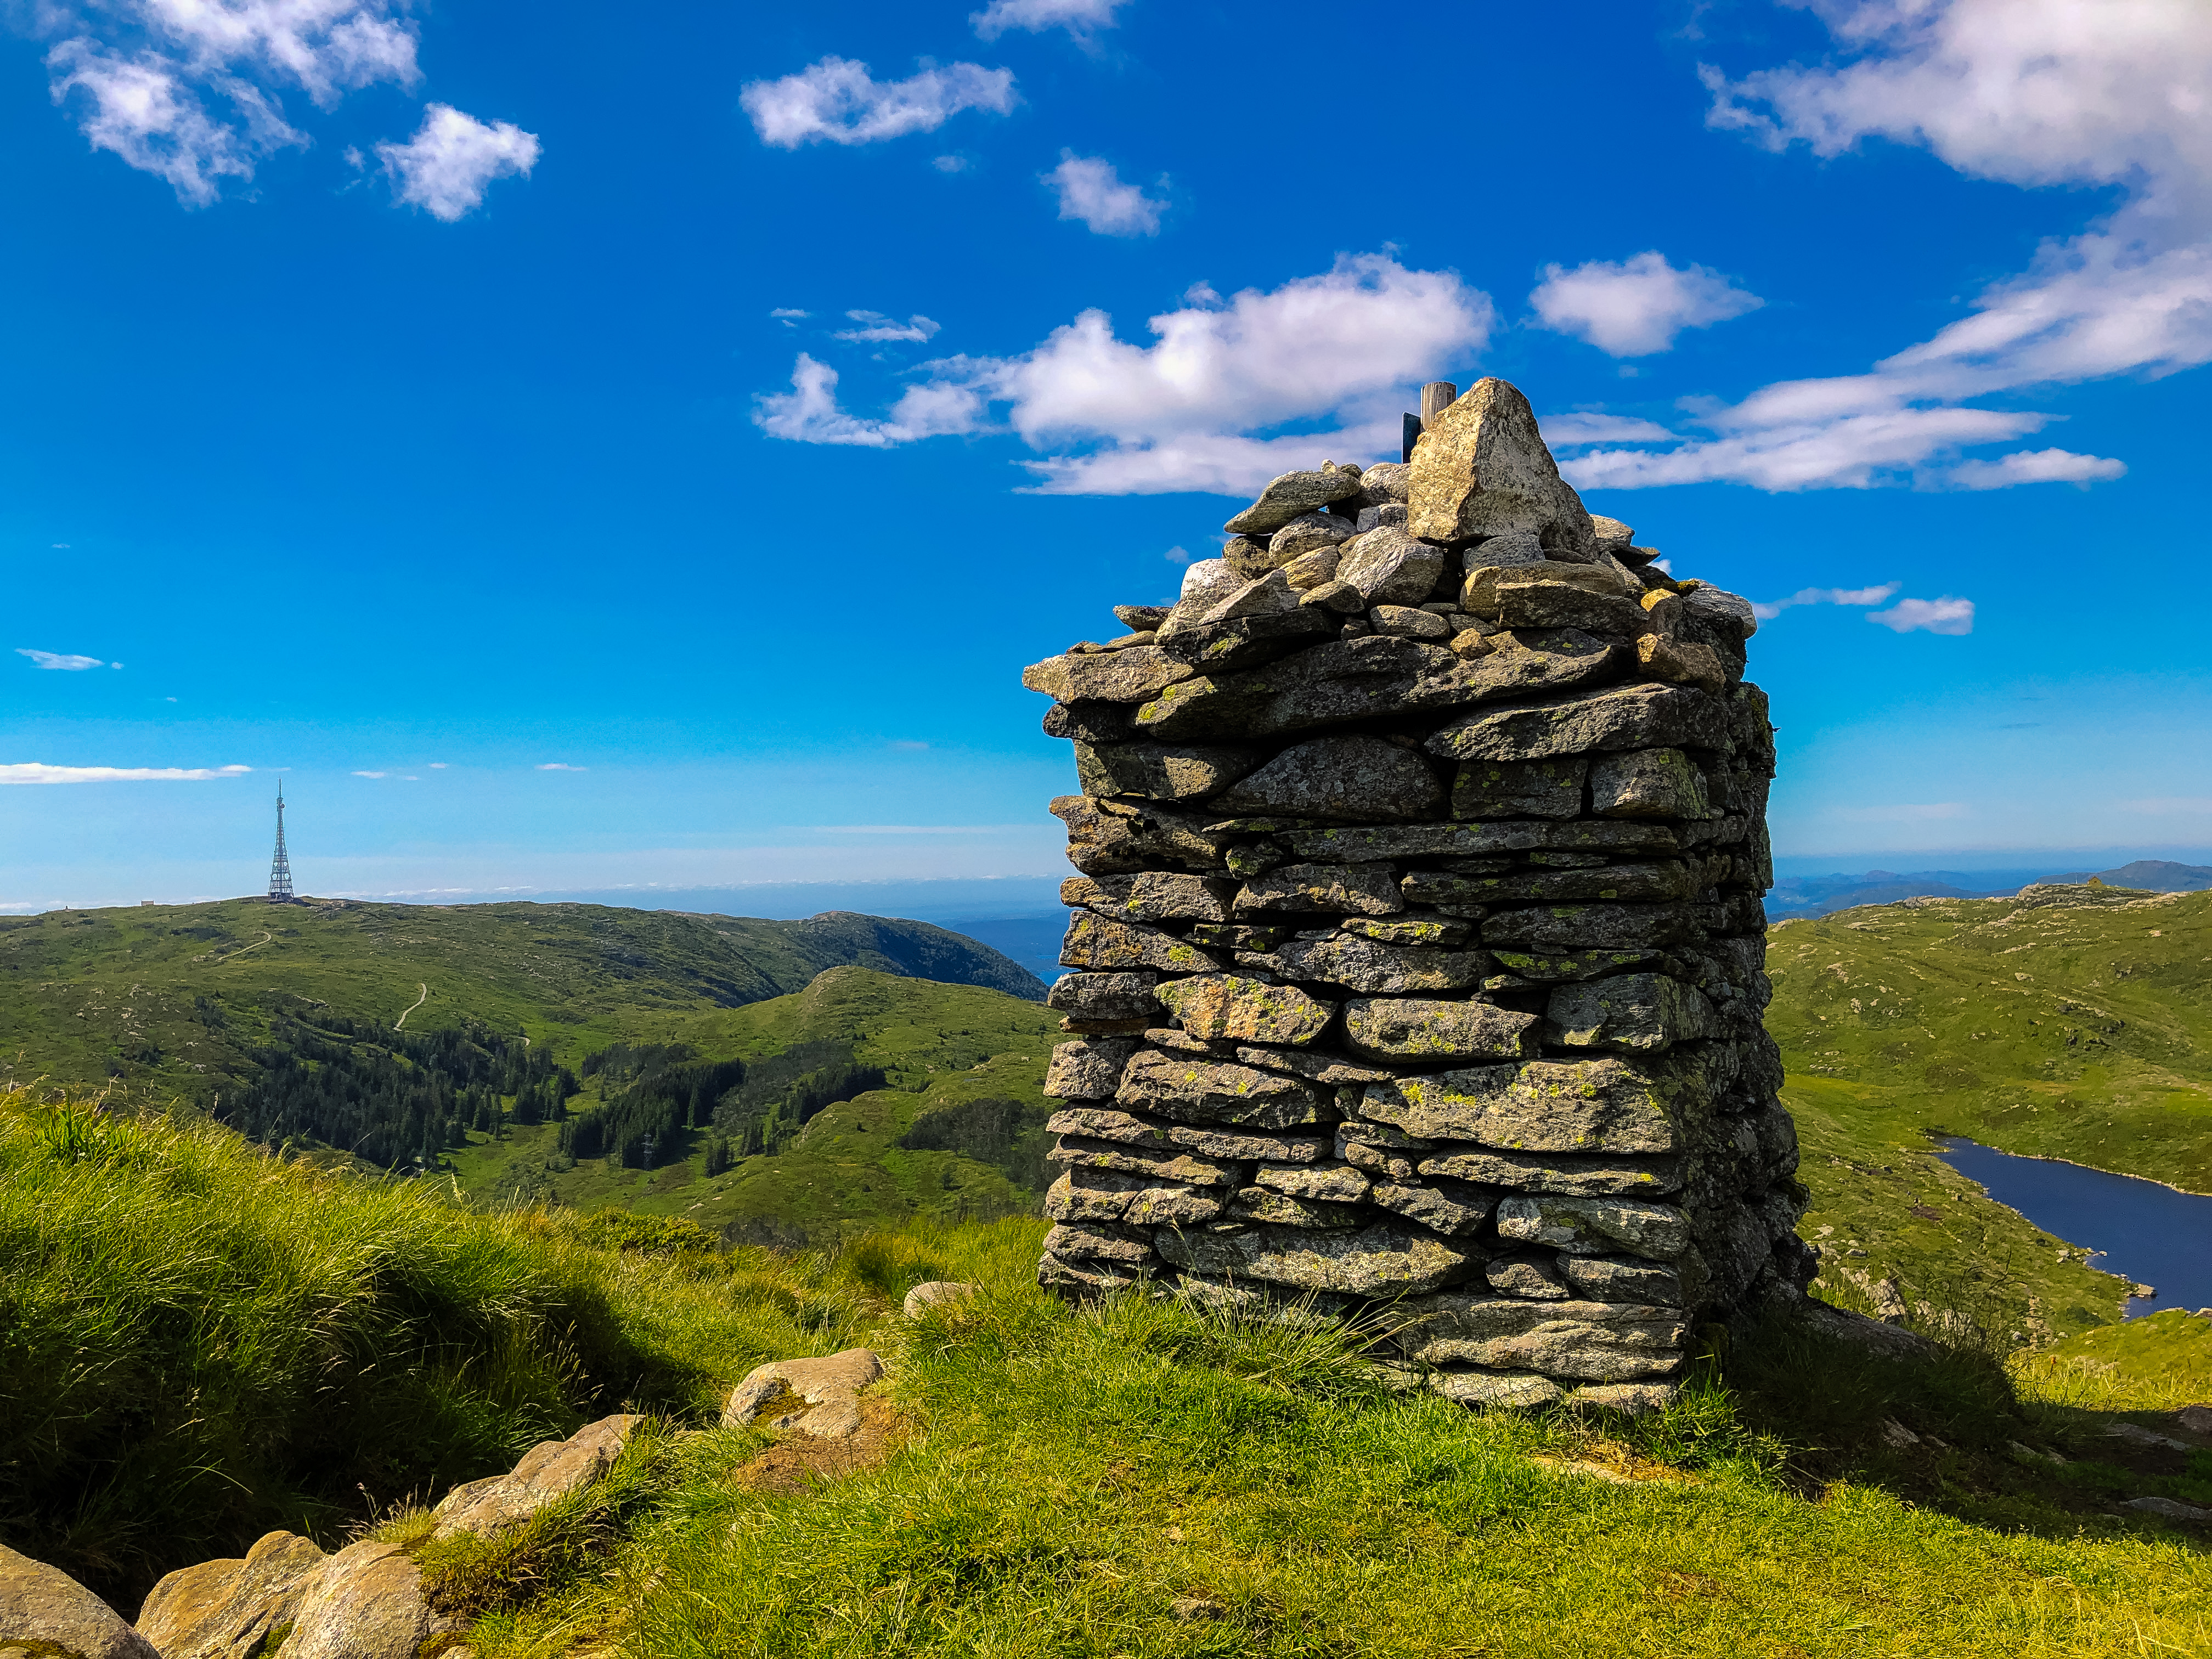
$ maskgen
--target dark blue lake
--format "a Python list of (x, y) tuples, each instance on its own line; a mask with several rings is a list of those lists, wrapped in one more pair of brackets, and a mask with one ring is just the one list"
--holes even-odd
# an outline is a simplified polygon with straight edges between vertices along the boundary
[(2056, 1161), (2010, 1155), (1963, 1139), (1953, 1139), (1939, 1156), (1954, 1168), (1984, 1187), (1990, 1195), (2058, 1239), (2101, 1253), (2091, 1266), (2156, 1288), (2155, 1297), (2130, 1299), (2125, 1306), (2130, 1317), (2178, 1306), (2192, 1310), (2212, 1306), (2212, 1197), (2181, 1193), (2149, 1181)]

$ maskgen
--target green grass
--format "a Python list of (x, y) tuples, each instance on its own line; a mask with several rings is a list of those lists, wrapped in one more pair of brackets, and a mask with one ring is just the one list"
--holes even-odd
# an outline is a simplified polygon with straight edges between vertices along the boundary
[(2037, 1229), (1936, 1158), (1936, 1135), (1960, 1134), (2012, 1152), (2063, 1158), (2202, 1191), (2212, 1182), (2212, 895), (2183, 895), (2144, 907), (2121, 895), (2092, 904), (2022, 910), (2010, 900), (1933, 901), (1860, 908), (1770, 930), (1768, 963), (1776, 990), (1766, 1023), (1782, 1048), (1790, 1080), (1783, 1097), (1796, 1118), (1812, 1203), (1800, 1231), (1825, 1251), (1816, 1294), (1858, 1311), (1877, 1311), (1881, 1285), (1893, 1280), (1920, 1328), (1983, 1331), (2000, 1345), (2048, 1343), (2119, 1317), (2128, 1283), (2084, 1266), (2081, 1249)]
[(2212, 894), (2187, 894), (2141, 904), (2116, 896), (2099, 904), (2021, 909), (2009, 900), (1932, 901), (1862, 908), (1770, 930), (1768, 965), (1777, 992), (1767, 1018), (1794, 1079), (1832, 1079), (1904, 1133), (1949, 1132), (2014, 1153), (2063, 1158), (2202, 1192), (2212, 1191)]
[[(673, 1448), (618, 1547), (537, 1599), (483, 1617), (468, 1638), (483, 1659), (609, 1651), (668, 1659), (747, 1655), (1327, 1656), (2065, 1655), (2202, 1652), (2212, 1640), (2212, 1573), (2197, 1537), (2108, 1513), (2110, 1496), (2007, 1446), (2043, 1431), (1990, 1361), (1968, 1353), (1908, 1367), (1769, 1331), (1706, 1375), (1672, 1413), (1640, 1421), (1468, 1411), (1395, 1385), (1333, 1334), (1243, 1322), (1133, 1298), (1072, 1312), (1027, 1283), (1037, 1225), (1009, 1222), (935, 1235), (941, 1269), (981, 1282), (984, 1294), (896, 1333), (893, 1392), (917, 1432), (882, 1468), (792, 1497), (763, 1495), (732, 1480), (751, 1443), (709, 1432)], [(1893, 1413), (1948, 1443), (1904, 1459), (1854, 1439)], [(1179, 1620), (1172, 1604), (1184, 1595), (1213, 1601), (1218, 1620)]]
[(0, 1077), (111, 1088), (116, 1098), (161, 1105), (176, 1097), (202, 1104), (252, 1073), (250, 1048), (265, 1040), (271, 1010), (307, 1003), (389, 1025), (405, 1014), (409, 1030), (456, 1027), (471, 1019), (529, 1036), (568, 1064), (661, 1019), (750, 1003), (799, 991), (824, 968), (850, 964), (1042, 997), (1041, 983), (998, 952), (927, 924), (837, 915), (801, 921), (775, 921), (572, 904), (513, 903), (442, 907), (319, 901), (296, 907), (237, 901), (0, 917)]
[(766, 1358), (839, 1347), (861, 1319), (866, 1288), (822, 1261), (752, 1250), (718, 1255), (697, 1228), (532, 1213), (474, 1214), (441, 1202), (427, 1183), (389, 1183), (270, 1158), (217, 1125), (28, 1105), (20, 1093), (0, 1097), (0, 1537), (102, 1588), (128, 1595), (170, 1567), (230, 1552), (276, 1525), (326, 1534), (363, 1501), (392, 1502), (507, 1467), (523, 1448), (627, 1404), (684, 1416), (710, 1412), (735, 1378)]

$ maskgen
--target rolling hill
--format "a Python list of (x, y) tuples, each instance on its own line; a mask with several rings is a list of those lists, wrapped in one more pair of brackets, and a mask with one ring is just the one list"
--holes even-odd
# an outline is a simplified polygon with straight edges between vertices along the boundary
[(1767, 1024), (1783, 1049), (1804, 1155), (1800, 1175), (1814, 1195), (1801, 1231), (1825, 1250), (1820, 1294), (1871, 1312), (1889, 1297), (1979, 1325), (2002, 1340), (2039, 1340), (2116, 1317), (2124, 1284), (2083, 1264), (2083, 1252), (2036, 1229), (1934, 1158), (1936, 1135), (1959, 1134), (2014, 1153), (2063, 1158), (2203, 1192), (2212, 1184), (2212, 895), (2149, 893), (2086, 886), (2030, 887), (2016, 897), (1968, 901), (1924, 898), (1777, 924), (1769, 934), (1769, 969), (1776, 987)]

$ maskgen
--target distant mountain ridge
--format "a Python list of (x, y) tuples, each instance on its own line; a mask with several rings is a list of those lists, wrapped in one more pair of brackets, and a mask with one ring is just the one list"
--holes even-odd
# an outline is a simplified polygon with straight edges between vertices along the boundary
[(1781, 878), (1765, 900), (1771, 919), (1818, 916), (1863, 905), (1891, 903), (1914, 897), (1983, 898), (2012, 896), (2029, 884), (2080, 884), (2096, 879), (2108, 885), (2160, 892), (2191, 892), (2212, 890), (2212, 868), (2163, 860), (2137, 860), (2116, 869), (2102, 871), (1968, 872), (1937, 870), (1904, 873), (1876, 869), (1861, 873)]

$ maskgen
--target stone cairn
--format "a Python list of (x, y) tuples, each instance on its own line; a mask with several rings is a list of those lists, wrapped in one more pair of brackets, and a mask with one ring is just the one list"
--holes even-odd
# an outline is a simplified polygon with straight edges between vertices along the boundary
[(1590, 514), (1559, 475), (1522, 394), (1487, 379), (1453, 402), (1445, 386), (1407, 462), (1285, 473), (1230, 521), (1224, 556), (1192, 564), (1173, 607), (1117, 606), (1126, 633), (1030, 667), (1024, 684), (1054, 698), (1044, 730), (1073, 743), (1081, 792), (1051, 803), (1070, 833), (1069, 924), (1050, 1004), (1066, 1017), (1045, 1091), (1061, 1103), (1041, 1282), (1077, 1297), (1143, 1286), (1228, 1308), (1357, 1319), (1450, 1398), (1524, 1406), (1567, 1400), (1641, 1411), (1672, 1398), (1698, 1325), (1768, 1297), (1801, 1297), (1814, 1261), (1794, 1231), (1803, 1201), (1778, 1049), (1766, 1034), (1763, 891), (1772, 881), (1764, 808), (1775, 756), (1765, 695), (1742, 678), (1753, 611), (1737, 595), (1662, 573), (1626, 524)]

